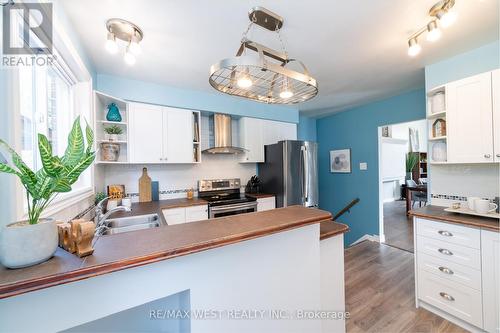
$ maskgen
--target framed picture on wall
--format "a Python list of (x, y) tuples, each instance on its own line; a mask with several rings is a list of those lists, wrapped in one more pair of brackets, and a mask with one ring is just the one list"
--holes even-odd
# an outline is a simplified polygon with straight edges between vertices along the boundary
[(331, 173), (351, 173), (351, 149), (343, 149), (341, 150), (334, 150), (330, 151), (330, 169)]

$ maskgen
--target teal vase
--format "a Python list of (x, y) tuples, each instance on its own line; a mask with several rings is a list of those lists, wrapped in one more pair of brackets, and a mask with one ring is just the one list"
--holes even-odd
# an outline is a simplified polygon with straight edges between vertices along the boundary
[(115, 103), (112, 103), (108, 105), (108, 111), (106, 117), (107, 121), (117, 122), (121, 122), (122, 120), (122, 118), (118, 108)]

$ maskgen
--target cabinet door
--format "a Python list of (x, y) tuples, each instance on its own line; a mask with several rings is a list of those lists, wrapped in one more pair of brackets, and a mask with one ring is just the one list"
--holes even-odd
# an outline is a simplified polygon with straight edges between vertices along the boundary
[(187, 110), (165, 107), (164, 110), (163, 120), (164, 124), (163, 151), (163, 158), (168, 163), (192, 163), (194, 159), (193, 146), (193, 116), (191, 111)]
[(197, 206), (187, 207), (186, 210), (186, 222), (193, 222), (197, 221), (206, 220), (208, 219), (208, 206), (206, 205), (200, 205), (202, 206)]
[(493, 71), (492, 78), (493, 115), (493, 127), (494, 143), (494, 147), (495, 161), (500, 163), (500, 69), (496, 69), (498, 70)]
[(493, 162), (493, 137), (492, 114), (491, 71), (489, 72), (447, 84), (446, 89), (448, 106), (447, 109), (447, 129), (448, 161), (456, 163), (470, 163)]
[(185, 212), (187, 210), (183, 207), (179, 208), (165, 209), (162, 211), (166, 222), (169, 225), (173, 225), (186, 223), (186, 217)]
[(275, 197), (271, 197), (267, 198), (261, 198), (257, 199), (257, 212), (270, 210), (277, 208), (275, 206)]
[(132, 103), (129, 105), (130, 115), (129, 121), (130, 159), (130, 163), (158, 163), (162, 162), (163, 155), (162, 134), (163, 133), (162, 120), (163, 112), (162, 107), (137, 103)]
[(491, 332), (500, 333), (500, 246), (500, 234), (496, 232), (481, 230), (482, 258), (483, 301), (483, 310), (484, 330)]
[(297, 137), (296, 124), (276, 121), (263, 120), (263, 126), (264, 145), (273, 144), (283, 140), (296, 140)]
[(262, 120), (254, 118), (242, 117), (239, 122), (240, 136), (240, 145), (244, 148), (248, 150), (243, 156), (242, 162), (255, 163), (260, 162), (264, 162), (264, 149)]

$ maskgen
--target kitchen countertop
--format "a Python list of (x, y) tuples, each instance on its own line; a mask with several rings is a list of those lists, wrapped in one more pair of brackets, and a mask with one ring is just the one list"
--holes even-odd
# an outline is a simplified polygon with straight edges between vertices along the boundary
[(409, 212), (410, 215), (418, 217), (449, 222), (452, 223), (464, 225), (486, 229), (499, 232), (500, 230), (499, 224), (499, 220), (497, 219), (476, 216), (443, 211), (446, 207), (428, 205), (424, 207), (414, 209)]
[(266, 198), (273, 197), (276, 195), (272, 194), (258, 193), (245, 193), (246, 196), (258, 199), (261, 198)]
[[(93, 255), (83, 258), (72, 255), (59, 248), (53, 258), (41, 264), (25, 268), (13, 270), (0, 266), (0, 299), (32, 291), (89, 278), (96, 276), (207, 250), (285, 231), (329, 220), (333, 217), (329, 212), (297, 206), (293, 206), (261, 212), (251, 213), (218, 218), (216, 222), (209, 220), (142, 230), (100, 237), (95, 244), (95, 250)], [(164, 207), (160, 201), (155, 205), (148, 203), (154, 208)], [(145, 205), (140, 203), (143, 215)]]

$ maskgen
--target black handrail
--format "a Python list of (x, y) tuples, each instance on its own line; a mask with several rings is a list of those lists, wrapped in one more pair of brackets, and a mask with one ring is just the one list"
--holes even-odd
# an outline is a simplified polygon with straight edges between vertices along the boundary
[(358, 203), (359, 203), (360, 199), (358, 198), (357, 198), (353, 200), (346, 206), (333, 217), (333, 221), (335, 221), (341, 216), (347, 212), (350, 212), (350, 208), (351, 208)]

